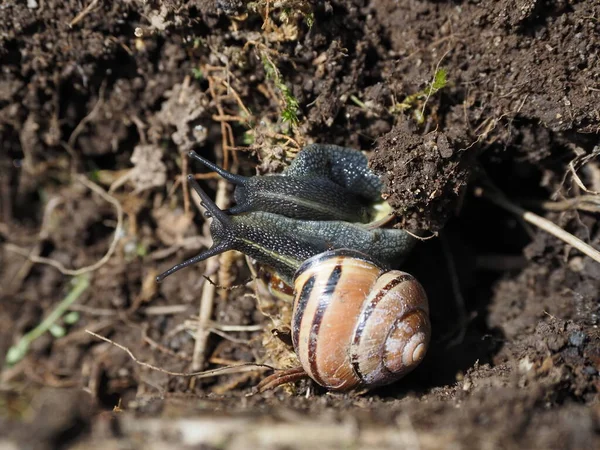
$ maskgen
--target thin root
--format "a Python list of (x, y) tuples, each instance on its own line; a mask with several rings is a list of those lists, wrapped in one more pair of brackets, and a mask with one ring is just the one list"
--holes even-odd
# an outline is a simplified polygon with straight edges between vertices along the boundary
[(251, 395), (258, 393), (262, 393), (269, 390), (272, 390), (284, 384), (295, 382), (308, 377), (306, 371), (302, 367), (290, 368), (292, 369), (279, 370), (264, 379), (256, 386)]
[(273, 367), (264, 364), (248, 363), (243, 363), (226, 367), (203, 371), (191, 372), (172, 372), (139, 360), (128, 348), (109, 339), (86, 329), (85, 331), (89, 334), (118, 348), (127, 353), (130, 358), (137, 364), (147, 368), (173, 376), (203, 378), (207, 378), (224, 375), (253, 371), (274, 370)]
[(511, 202), (501, 194), (480, 187), (475, 190), (475, 195), (485, 197), (494, 203), (539, 228), (551, 234), (566, 243), (577, 249), (594, 260), (600, 263), (600, 252), (573, 235), (552, 222), (520, 207)]
[(113, 254), (116, 249), (117, 244), (120, 238), (123, 227), (123, 210), (121, 204), (117, 199), (110, 195), (97, 185), (82, 175), (76, 175), (76, 179), (91, 190), (99, 195), (105, 200), (113, 205), (117, 212), (117, 224), (114, 232), (112, 241), (105, 255), (94, 264), (78, 269), (68, 269), (62, 263), (51, 258), (42, 257), (31, 255), (29, 251), (13, 244), (8, 243), (4, 245), (6, 250), (19, 254), (29, 259), (31, 262), (36, 263), (49, 265), (55, 268), (65, 275), (76, 276), (95, 271), (106, 263)]

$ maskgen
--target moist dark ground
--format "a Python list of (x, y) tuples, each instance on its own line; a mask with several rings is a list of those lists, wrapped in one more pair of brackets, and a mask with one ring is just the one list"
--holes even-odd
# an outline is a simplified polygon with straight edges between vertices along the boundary
[[(554, 0), (342, 2), (146, 1), (40, 1), (0, 3), (0, 243), (0, 354), (43, 320), (72, 289), (71, 277), (48, 265), (30, 263), (15, 250), (60, 261), (69, 269), (95, 264), (108, 250), (116, 224), (115, 207), (76, 180), (79, 173), (111, 192), (125, 212), (118, 247), (106, 263), (87, 274), (91, 284), (72, 307), (80, 316), (61, 338), (44, 333), (15, 366), (2, 365), (0, 436), (25, 448), (195, 446), (199, 448), (529, 448), (600, 448), (600, 351), (599, 308), (600, 264), (541, 230), (529, 226), (473, 192), (493, 184), (511, 200), (547, 218), (594, 247), (600, 248), (598, 217), (600, 104), (600, 6), (597, 1)], [(198, 313), (205, 264), (177, 273), (157, 287), (153, 276), (202, 249), (193, 236), (206, 234), (200, 214), (176, 180), (190, 171), (184, 153), (191, 148), (243, 174), (281, 170), (298, 146), (311, 142), (333, 143), (371, 151), (371, 165), (386, 181), (386, 195), (404, 228), (440, 236), (420, 244), (404, 267), (422, 282), (430, 298), (434, 338), (425, 363), (399, 383), (364, 395), (329, 394), (303, 381), (296, 388), (246, 396), (263, 375), (257, 372), (197, 380), (168, 375), (137, 364), (122, 350), (85, 333), (86, 328), (129, 348), (138, 359), (174, 372), (190, 372), (194, 340), (182, 325)], [(250, 287), (216, 291), (213, 319), (223, 325), (265, 324), (267, 332), (228, 332), (236, 341), (211, 334), (206, 351), (209, 368), (246, 360), (286, 365), (269, 336), (273, 323), (258, 311)], [(250, 276), (242, 257), (221, 257), (216, 281), (225, 286), (243, 285)], [(437, 68), (447, 69), (447, 85), (427, 99), (416, 95), (430, 85)], [(283, 122), (288, 98), (298, 100), (297, 123)], [(201, 183), (214, 195), (214, 180)]]

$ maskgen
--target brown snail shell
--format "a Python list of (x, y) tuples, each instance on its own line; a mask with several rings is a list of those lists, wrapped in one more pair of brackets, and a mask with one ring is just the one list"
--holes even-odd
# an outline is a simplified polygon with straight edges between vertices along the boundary
[(305, 261), (297, 272), (294, 280), (295, 292), (292, 326), (292, 340), (294, 348), (302, 366), (309, 376), (319, 384), (329, 389), (343, 391), (361, 387), (369, 388), (390, 383), (400, 378), (415, 368), (424, 358), (430, 339), (430, 326), (427, 297), (420, 283), (410, 274), (398, 270), (388, 271), (362, 253), (345, 249), (324, 252)]

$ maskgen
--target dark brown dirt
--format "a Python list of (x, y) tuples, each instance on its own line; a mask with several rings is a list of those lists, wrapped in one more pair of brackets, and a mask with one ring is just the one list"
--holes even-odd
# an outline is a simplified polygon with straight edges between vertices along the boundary
[[(600, 264), (542, 230), (532, 228), (475, 193), (496, 189), (599, 250), (600, 6), (595, 0), (403, 1), (390, 2), (285, 0), (281, 2), (203, 1), (128, 2), (39, 0), (0, 3), (0, 113), (0, 353), (4, 354), (73, 292), (72, 277), (49, 265), (29, 262), (22, 253), (47, 258), (74, 269), (95, 264), (109, 249), (118, 220), (114, 203), (78, 181), (80, 174), (108, 191), (121, 206), (124, 218), (115, 250), (105, 263), (87, 273), (90, 285), (69, 309), (79, 314), (71, 324), (64, 315), (54, 321), (66, 335), (58, 337), (45, 332), (32, 343), (24, 358), (12, 366), (3, 361), (0, 401), (0, 444), (12, 442), (24, 448), (188, 447), (203, 448), (520, 448), (587, 449), (600, 447)], [(173, 372), (191, 372), (198, 310), (207, 275), (230, 290), (216, 289), (212, 319), (220, 325), (264, 325), (267, 331), (224, 331), (230, 339), (211, 333), (206, 350), (209, 369), (236, 362), (266, 362), (281, 367), (293, 365), (293, 356), (269, 330), (287, 326), (280, 303), (262, 300), (259, 308), (280, 321), (273, 322), (257, 309), (245, 260), (237, 256), (222, 257), (212, 273), (204, 263), (173, 275), (157, 287), (154, 275), (205, 247), (207, 230), (181, 180), (192, 171), (184, 155), (191, 148), (244, 174), (281, 170), (304, 143), (333, 143), (371, 151), (371, 166), (386, 182), (385, 195), (403, 227), (440, 237), (422, 242), (404, 267), (423, 283), (430, 299), (434, 338), (425, 363), (399, 383), (361, 395), (328, 394), (303, 380), (295, 388), (246, 397), (265, 374), (254, 372), (199, 379), (170, 375), (136, 363), (127, 353), (84, 332), (90, 330), (128, 348), (139, 360)], [(447, 85), (429, 96), (424, 95), (438, 67), (447, 69)], [(291, 112), (292, 123), (280, 119)], [(216, 189), (211, 179), (202, 185)]]

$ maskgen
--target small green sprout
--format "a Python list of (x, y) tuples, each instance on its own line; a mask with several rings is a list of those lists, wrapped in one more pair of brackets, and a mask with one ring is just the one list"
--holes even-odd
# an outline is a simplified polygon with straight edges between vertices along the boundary
[(293, 95), (290, 90), (281, 79), (280, 73), (276, 66), (272, 62), (265, 54), (261, 54), (261, 58), (265, 72), (266, 78), (273, 80), (276, 88), (280, 93), (285, 106), (281, 114), (282, 119), (284, 122), (288, 122), (294, 125), (297, 125), (299, 121), (298, 116), (299, 108), (299, 104), (297, 100)]
[(425, 120), (424, 111), (425, 104), (429, 98), (447, 85), (447, 69), (441, 68), (435, 72), (432, 82), (424, 89), (414, 94), (407, 96), (403, 101), (392, 106), (390, 110), (392, 114), (412, 109), (417, 107), (419, 101), (424, 100), (423, 106), (421, 110), (416, 110), (414, 114), (416, 122), (421, 125)]
[(192, 68), (192, 74), (195, 80), (202, 80), (204, 77), (204, 75), (202, 71), (198, 68)]
[(48, 330), (51, 335), (55, 338), (60, 338), (65, 336), (66, 334), (66, 328), (58, 324), (54, 324), (50, 326)]
[(87, 290), (90, 285), (90, 277), (88, 273), (74, 277), (71, 282), (72, 286), (70, 291), (67, 295), (45, 319), (33, 329), (21, 337), (21, 339), (13, 346), (9, 348), (5, 357), (6, 364), (10, 366), (15, 364), (25, 356), (31, 343), (48, 331), (56, 336), (60, 336), (61, 332), (60, 328), (65, 329), (56, 323), (66, 312), (73, 303)]
[(243, 134), (243, 136), (242, 141), (244, 145), (250, 146), (251, 145), (255, 142), (255, 137), (253, 133), (249, 130)]
[(80, 320), (80, 313), (76, 311), (72, 311), (68, 313), (63, 317), (63, 322), (68, 325), (72, 325), (76, 323)]
[(436, 70), (433, 82), (426, 88), (424, 90), (425, 95), (428, 96), (434, 95), (436, 93), (447, 85), (447, 70), (443, 68)]
[(315, 21), (314, 13), (313, 12), (307, 13), (309, 14), (304, 15), (304, 19), (309, 29), (312, 29), (313, 26)]

